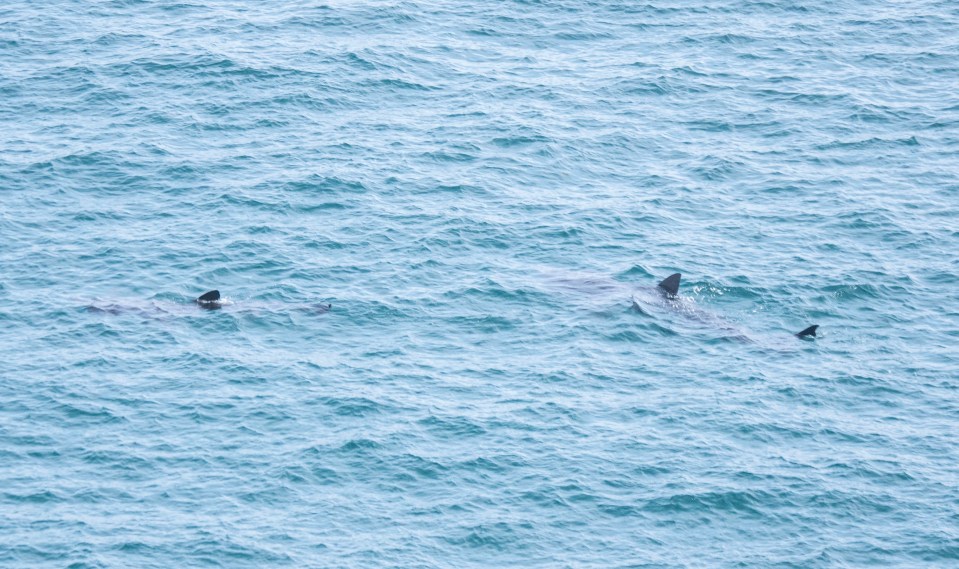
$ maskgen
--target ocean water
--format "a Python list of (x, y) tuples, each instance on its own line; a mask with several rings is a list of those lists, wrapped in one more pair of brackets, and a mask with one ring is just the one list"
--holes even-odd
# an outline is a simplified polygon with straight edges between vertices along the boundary
[[(10, 0), (0, 10), (0, 567), (550, 567), (959, 567), (959, 5), (948, 0), (353, 1), (125, 0), (95, 2)], [(680, 300), (664, 302), (651, 288), (672, 272), (684, 273)], [(228, 300), (220, 310), (200, 310), (190, 300), (214, 287)], [(791, 336), (811, 323), (822, 326), (816, 341)]]

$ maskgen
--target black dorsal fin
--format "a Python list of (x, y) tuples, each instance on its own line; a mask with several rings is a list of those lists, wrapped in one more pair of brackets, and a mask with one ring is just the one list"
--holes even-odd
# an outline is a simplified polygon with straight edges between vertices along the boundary
[(212, 303), (220, 301), (220, 292), (217, 290), (212, 290), (205, 293), (196, 299), (196, 302), (201, 303)]
[(676, 273), (671, 275), (659, 283), (657, 287), (671, 295), (677, 295), (678, 293), (681, 277), (681, 273)]
[(805, 329), (795, 335), (800, 338), (807, 337), (811, 337), (816, 338), (816, 331), (819, 326), (817, 325), (812, 325)]

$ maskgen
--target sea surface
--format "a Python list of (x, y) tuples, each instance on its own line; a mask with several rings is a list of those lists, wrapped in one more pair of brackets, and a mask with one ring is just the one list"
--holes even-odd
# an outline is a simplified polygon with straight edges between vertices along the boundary
[[(0, 5), (0, 567), (21, 568), (491, 568), (959, 567), (959, 4), (951, 0), (647, 0), (466, 1), (9, 0)], [(679, 299), (663, 299), (655, 284), (675, 271), (684, 274)], [(202, 310), (191, 300), (215, 288), (226, 300), (220, 310)], [(819, 338), (800, 340), (793, 333), (820, 324)]]

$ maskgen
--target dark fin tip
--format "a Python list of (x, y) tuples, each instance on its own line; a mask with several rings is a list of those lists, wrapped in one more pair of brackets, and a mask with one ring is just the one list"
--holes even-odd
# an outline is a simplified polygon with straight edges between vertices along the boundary
[(676, 273), (671, 275), (659, 283), (657, 287), (672, 295), (677, 295), (679, 289), (681, 277), (681, 273)]
[(205, 293), (196, 299), (196, 302), (201, 303), (209, 303), (216, 302), (220, 300), (220, 294), (218, 290), (212, 290)]
[(815, 338), (817, 336), (816, 331), (819, 326), (817, 325), (812, 325), (807, 328), (796, 334), (796, 336), (800, 338), (807, 337), (811, 337)]

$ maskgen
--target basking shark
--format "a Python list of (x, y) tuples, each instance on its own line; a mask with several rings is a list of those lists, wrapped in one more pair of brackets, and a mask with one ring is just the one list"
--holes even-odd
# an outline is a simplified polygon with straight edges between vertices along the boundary
[[(698, 314), (698, 312), (691, 310), (689, 306), (683, 304), (682, 300), (679, 296), (679, 289), (682, 276), (681, 273), (674, 273), (661, 281), (656, 288), (657, 293), (667, 302), (680, 307), (683, 311)], [(812, 325), (793, 335), (801, 339), (817, 337), (818, 325)], [(633, 308), (641, 312), (645, 313), (645, 311), (634, 293), (633, 302)], [(711, 319), (700, 316), (700, 319)]]
[(294, 310), (317, 314), (329, 312), (332, 308), (332, 304), (292, 304), (277, 302), (270, 302), (254, 301), (237, 303), (222, 298), (219, 290), (211, 290), (201, 295), (188, 304), (179, 302), (160, 300), (151, 300), (148, 306), (141, 303), (119, 303), (115, 302), (105, 303), (100, 302), (87, 305), (86, 309), (91, 312), (115, 314), (130, 313), (138, 313), (145, 316), (172, 315), (184, 315), (199, 308), (205, 310), (216, 310), (223, 309), (245, 313), (254, 312), (280, 312)]

